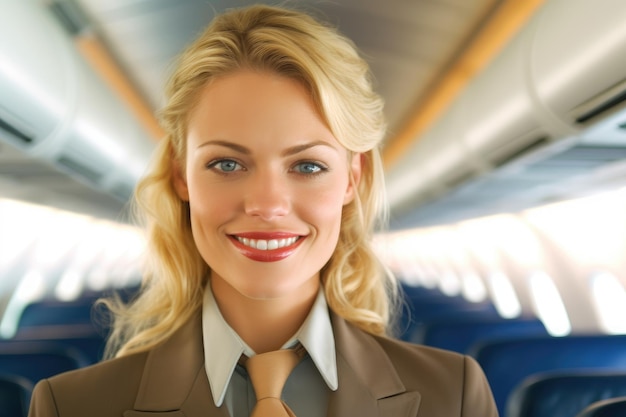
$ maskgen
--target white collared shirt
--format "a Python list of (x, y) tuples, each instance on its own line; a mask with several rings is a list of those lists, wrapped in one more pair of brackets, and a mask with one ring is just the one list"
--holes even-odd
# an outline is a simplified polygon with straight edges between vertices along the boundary
[[(317, 417), (326, 415), (329, 392), (337, 389), (338, 381), (334, 338), (327, 305), (323, 291), (321, 288), (311, 310), (298, 332), (282, 348), (290, 348), (301, 342), (308, 354), (294, 370), (285, 385), (282, 397), (298, 417)], [(205, 368), (209, 381), (215, 405), (219, 407), (224, 403), (232, 417), (248, 417), (256, 401), (252, 386), (245, 371), (238, 363), (242, 353), (251, 358), (255, 353), (225, 321), (215, 300), (209, 283), (206, 288), (203, 304), (202, 320), (205, 364)]]

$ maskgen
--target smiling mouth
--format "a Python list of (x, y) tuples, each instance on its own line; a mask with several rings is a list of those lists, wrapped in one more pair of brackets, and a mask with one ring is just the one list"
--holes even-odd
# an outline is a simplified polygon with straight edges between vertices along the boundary
[(261, 239), (254, 239), (236, 236), (235, 237), (238, 241), (245, 246), (253, 249), (267, 251), (280, 249), (288, 247), (296, 243), (300, 238), (300, 236), (295, 236), (287, 238), (277, 239), (271, 239), (267, 240)]

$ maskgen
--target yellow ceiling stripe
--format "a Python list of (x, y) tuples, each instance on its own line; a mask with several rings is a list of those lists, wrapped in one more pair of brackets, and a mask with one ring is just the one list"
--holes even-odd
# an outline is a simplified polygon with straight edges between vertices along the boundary
[(386, 168), (390, 168), (393, 163), (397, 161), (428, 127), (432, 125), (451, 103), (457, 95), (473, 76), (484, 68), (491, 60), (523, 26), (545, 0), (505, 0), (496, 9), (458, 59), (454, 62), (422, 100), (422, 104), (417, 108), (414, 115), (395, 137), (391, 137), (383, 151), (383, 160)]
[(164, 133), (157, 121), (152, 110), (131, 83), (119, 67), (106, 48), (92, 33), (86, 33), (76, 36), (76, 42), (77, 48), (86, 59), (125, 103), (127, 103), (148, 134), (156, 141), (163, 137)]

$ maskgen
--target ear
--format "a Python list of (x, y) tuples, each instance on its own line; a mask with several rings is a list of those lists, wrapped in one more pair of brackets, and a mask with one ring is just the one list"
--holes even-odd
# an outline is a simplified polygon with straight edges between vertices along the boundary
[(180, 199), (187, 202), (189, 201), (189, 192), (185, 174), (176, 158), (172, 157), (171, 159), (172, 179), (173, 185), (176, 192)]
[(361, 153), (355, 153), (352, 157), (351, 164), (350, 162), (349, 182), (344, 199), (344, 205), (351, 203), (354, 199), (358, 190), (358, 186), (360, 182), (361, 178), (363, 163), (363, 159), (366, 157)]

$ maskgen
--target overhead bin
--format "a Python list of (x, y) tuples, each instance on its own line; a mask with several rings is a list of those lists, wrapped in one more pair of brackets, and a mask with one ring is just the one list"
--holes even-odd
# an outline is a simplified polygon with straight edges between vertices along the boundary
[[(424, 136), (419, 146), (412, 148), (410, 152), (401, 159), (388, 178), (387, 192), (392, 206), (399, 201), (409, 206), (413, 206), (437, 197), (447, 191), (446, 182), (454, 183), (467, 172), (472, 161), (462, 143), (458, 140), (460, 133), (458, 129), (463, 123), (439, 124), (434, 125), (428, 135)], [(448, 114), (448, 118), (453, 119), (458, 114), (454, 112), (459, 106), (455, 106)], [(411, 175), (403, 175), (408, 172)], [(394, 173), (399, 175), (393, 177)]]
[(568, 1), (560, 0), (548, 3), (537, 19), (537, 24), (531, 39), (532, 45), (527, 59), (531, 81), (532, 92), (545, 107), (565, 123), (578, 127), (585, 126), (592, 123), (613, 105), (617, 105), (626, 99), (626, 74), (625, 68), (626, 44), (626, 4), (620, 0), (605, 0), (594, 2), (582, 0)]
[[(626, 106), (626, 74), (623, 69), (626, 52), (626, 2), (618, 0), (602, 0), (595, 2), (583, 0), (549, 0), (491, 63), (467, 85), (447, 111), (388, 172), (387, 183), (393, 218), (398, 220), (396, 227), (409, 227), (416, 224), (432, 224), (479, 214), (490, 214), (494, 211), (519, 208), (532, 203), (553, 198), (554, 188), (544, 186), (585, 174), (601, 168), (603, 163), (614, 163), (616, 158), (607, 158), (594, 165), (575, 158), (592, 159), (605, 154), (599, 147), (626, 147), (626, 116), (620, 113)], [(436, 161), (439, 165), (437, 170), (426, 169)], [(443, 158), (438, 155), (457, 156)]]
[(41, 1), (31, 0), (0, 0), (0, 140), (20, 149), (29, 155), (48, 162), (90, 186), (111, 194), (122, 200), (127, 200), (135, 183), (145, 168), (154, 144), (126, 106), (105, 84), (77, 51), (72, 37)]

